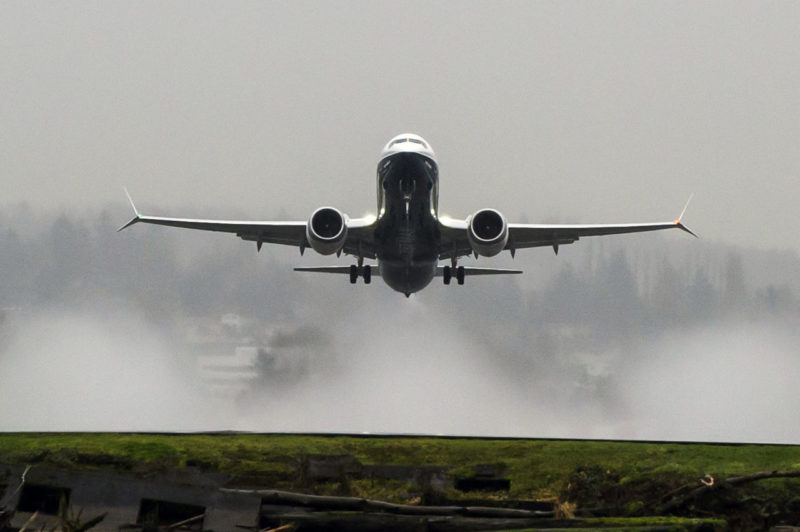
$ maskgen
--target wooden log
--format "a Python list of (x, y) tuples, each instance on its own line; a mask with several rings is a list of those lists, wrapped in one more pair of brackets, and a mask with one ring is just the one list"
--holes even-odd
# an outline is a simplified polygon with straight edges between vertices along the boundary
[(169, 525), (165, 528), (170, 529), (178, 528), (180, 527), (195, 523), (202, 520), (205, 514), (200, 514), (184, 520)]
[(486, 507), (466, 507), (463, 515), (474, 517), (497, 518), (520, 518), (543, 517), (547, 517), (552, 516), (553, 512), (542, 512), (518, 509)]
[(254, 494), (260, 496), (263, 504), (279, 506), (298, 506), (324, 510), (367, 512), (383, 512), (401, 515), (424, 516), (460, 516), (516, 518), (540, 518), (553, 516), (553, 511), (544, 511), (474, 506), (467, 507), (459, 506), (426, 506), (397, 504), (362, 498), (312, 495), (278, 490), (257, 490), (223, 489), (224, 492)]
[(571, 521), (533, 518), (521, 519), (468, 517), (464, 516), (415, 516), (384, 513), (375, 514), (371, 513), (343, 514), (321, 512), (310, 514), (289, 514), (282, 516), (282, 519), (294, 525), (297, 532), (316, 531), (381, 532), (388, 530), (399, 532), (417, 532), (422, 529), (431, 532), (464, 532), (529, 528), (574, 528), (581, 525), (586, 526), (585, 522), (578, 520)]

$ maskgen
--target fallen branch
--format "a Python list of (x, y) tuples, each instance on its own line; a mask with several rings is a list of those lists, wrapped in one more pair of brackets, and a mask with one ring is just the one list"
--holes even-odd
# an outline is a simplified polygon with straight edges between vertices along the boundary
[(326, 510), (391, 513), (402, 515), (425, 516), (461, 516), (495, 518), (532, 518), (553, 517), (553, 511), (542, 511), (487, 507), (469, 506), (426, 506), (397, 504), (374, 500), (354, 497), (321, 496), (275, 490), (250, 490), (224, 489), (220, 491), (235, 493), (246, 493), (260, 496), (264, 504), (280, 506), (301, 506), (321, 510)]
[(171, 524), (166, 527), (169, 530), (180, 527), (195, 523), (202, 520), (204, 518), (204, 514), (200, 514), (193, 517)]
[[(800, 470), (793, 471), (764, 471), (751, 474), (732, 477), (722, 480), (707, 476), (700, 481), (703, 485), (693, 490), (681, 497), (673, 499), (656, 510), (657, 514), (662, 514), (681, 506), (691, 500), (711, 491), (719, 490), (761, 480), (773, 478), (793, 478), (800, 477)], [(705, 481), (705, 478), (710, 478), (710, 481)]]
[(38, 511), (35, 511), (29, 518), (25, 523), (19, 530), (19, 532), (25, 532), (27, 529), (35, 520), (38, 517), (39, 513)]
[(288, 524), (276, 528), (266, 529), (261, 530), (260, 532), (287, 532), (296, 528), (294, 524)]
[(15, 496), (17, 495), (24, 485), (26, 480), (26, 476), (30, 469), (31, 469), (31, 465), (27, 465), (21, 476), (20, 482), (16, 489), (11, 493), (4, 498), (0, 503), (0, 507), (2, 507), (8, 502)]

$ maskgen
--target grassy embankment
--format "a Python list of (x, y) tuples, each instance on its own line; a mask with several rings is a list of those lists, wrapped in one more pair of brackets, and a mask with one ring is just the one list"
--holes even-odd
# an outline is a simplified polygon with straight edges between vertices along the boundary
[[(364, 464), (429, 465), (449, 466), (453, 475), (468, 476), (478, 464), (502, 464), (511, 483), (510, 492), (498, 496), (516, 499), (554, 499), (563, 494), (567, 481), (600, 474), (620, 485), (645, 482), (658, 483), (662, 478), (691, 482), (707, 474), (719, 478), (765, 470), (800, 470), (800, 446), (730, 445), (580, 441), (352, 437), (241, 434), (197, 435), (122, 434), (110, 433), (63, 434), (59, 433), (0, 433), (0, 462), (23, 463), (40, 463), (64, 467), (99, 468), (143, 472), (194, 465), (202, 469), (232, 474), (235, 481), (284, 489), (296, 489), (298, 462), (306, 454), (350, 454)], [(407, 496), (408, 487), (392, 481), (348, 480), (348, 488), (354, 495), (400, 501)], [(762, 483), (776, 487), (800, 487), (797, 480), (771, 480)]]

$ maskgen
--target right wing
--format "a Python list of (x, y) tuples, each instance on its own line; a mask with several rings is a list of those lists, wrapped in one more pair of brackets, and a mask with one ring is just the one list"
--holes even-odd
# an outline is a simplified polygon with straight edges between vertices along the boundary
[[(238, 221), (193, 219), (149, 216), (140, 214), (127, 191), (127, 195), (135, 214), (134, 218), (117, 230), (120, 231), (136, 223), (143, 223), (199, 230), (232, 233), (244, 240), (256, 242), (259, 251), (263, 243), (297, 246), (303, 251), (310, 246), (306, 237), (307, 221)], [(373, 220), (369, 218), (363, 219), (348, 219), (347, 226), (348, 233), (342, 249), (344, 253), (375, 259), (373, 236), (370, 230)]]

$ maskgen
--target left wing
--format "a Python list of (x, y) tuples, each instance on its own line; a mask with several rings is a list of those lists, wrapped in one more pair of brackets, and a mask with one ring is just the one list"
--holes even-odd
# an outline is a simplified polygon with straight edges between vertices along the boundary
[[(678, 228), (696, 237), (697, 235), (684, 225), (680, 220), (687, 209), (685, 207), (679, 218), (670, 222), (627, 224), (596, 224), (590, 225), (568, 224), (508, 224), (508, 240), (504, 249), (513, 253), (518, 249), (537, 247), (552, 247), (557, 254), (560, 245), (573, 243), (582, 237), (643, 232)], [(467, 234), (470, 220), (453, 220), (442, 218), (438, 221), (442, 237), (439, 253), (439, 259), (452, 258), (468, 255), (473, 252)]]
[(697, 236), (678, 220), (671, 222), (635, 224), (606, 224), (584, 225), (538, 224), (509, 224), (509, 239), (505, 249), (511, 250), (534, 247), (549, 246), (556, 248), (562, 244), (570, 244), (585, 236), (595, 236), (641, 232), (678, 228), (691, 234)]

